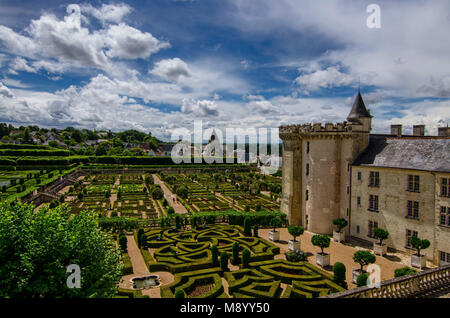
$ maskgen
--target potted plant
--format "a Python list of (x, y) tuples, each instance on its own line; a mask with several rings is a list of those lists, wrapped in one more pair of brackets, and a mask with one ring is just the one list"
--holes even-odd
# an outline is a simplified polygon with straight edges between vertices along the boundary
[(341, 242), (345, 241), (345, 232), (341, 231), (348, 225), (348, 221), (342, 218), (338, 218), (333, 220), (333, 226), (334, 224), (337, 228), (337, 231), (333, 231), (333, 240), (336, 242)]
[(269, 231), (269, 240), (274, 241), (274, 242), (279, 241), (279, 236), (280, 236), (278, 231), (276, 231), (276, 228), (281, 227), (282, 223), (281, 219), (280, 219), (276, 217), (270, 221), (270, 224), (273, 229), (274, 230)]
[(316, 256), (316, 263), (321, 266), (325, 267), (330, 265), (330, 254), (326, 253), (324, 253), (324, 248), (328, 248), (330, 245), (330, 237), (326, 235), (314, 235), (311, 239), (312, 244), (321, 248), (321, 252), (317, 253)]
[(375, 255), (379, 255), (383, 256), (387, 254), (387, 245), (382, 242), (387, 239), (389, 237), (389, 233), (387, 230), (380, 228), (376, 228), (372, 231), (374, 232), (374, 237), (380, 241), (378, 243), (374, 242), (373, 248), (374, 252)]
[(301, 242), (296, 240), (296, 237), (302, 235), (304, 232), (304, 228), (300, 226), (294, 226), (296, 225), (292, 226), (289, 226), (288, 229), (289, 235), (290, 233), (293, 237), (293, 240), (289, 240), (288, 245), (289, 250), (291, 251), (300, 250)]
[(430, 245), (430, 241), (425, 239), (425, 240), (420, 239), (419, 237), (414, 236), (410, 238), (410, 244), (417, 250), (417, 254), (412, 254), (411, 257), (411, 266), (421, 269), (425, 267), (426, 265), (426, 256), (421, 254), (421, 250), (428, 248)]
[(361, 269), (356, 269), (352, 270), (352, 282), (356, 284), (358, 276), (364, 273), (366, 273), (364, 270), (364, 266), (370, 264), (375, 263), (376, 259), (376, 256), (369, 252), (370, 251), (360, 250), (361, 251), (356, 251), (353, 256), (353, 258), (354, 262), (359, 263), (361, 267), (359, 268)]

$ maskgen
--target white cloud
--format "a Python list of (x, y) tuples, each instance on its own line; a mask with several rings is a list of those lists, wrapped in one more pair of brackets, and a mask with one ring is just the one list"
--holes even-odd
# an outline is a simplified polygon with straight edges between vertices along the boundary
[(156, 63), (154, 68), (149, 72), (159, 76), (167, 80), (174, 82), (179, 82), (180, 77), (191, 77), (190, 72), (187, 64), (182, 60), (178, 58), (174, 58), (172, 59), (168, 59), (162, 60)]
[(219, 115), (219, 111), (218, 111), (216, 102), (211, 100), (202, 100), (184, 99), (181, 107), (181, 111), (186, 114), (193, 114), (196, 116), (204, 117), (217, 116)]
[(302, 75), (296, 78), (297, 83), (305, 93), (309, 93), (309, 91), (316, 91), (321, 88), (328, 88), (346, 86), (351, 84), (355, 81), (353, 77), (340, 71), (337, 66), (331, 66), (326, 69), (322, 70), (318, 70), (311, 73)]
[(104, 4), (99, 8), (94, 7), (90, 4), (82, 5), (81, 8), (82, 12), (91, 15), (104, 23), (107, 22), (111, 22), (118, 23), (122, 22), (123, 18), (127, 15), (132, 11), (131, 7), (126, 4), (122, 3), (120, 4)]
[(16, 57), (12, 62), (10, 65), (9, 73), (16, 74), (17, 76), (18, 72), (16, 71), (23, 71), (32, 73), (36, 73), (36, 69), (28, 64), (28, 63), (25, 59), (20, 57)]
[(8, 87), (6, 87), (1, 81), (0, 83), (0, 96), (11, 98), (15, 97), (14, 96), (11, 91), (10, 91)]
[(90, 21), (83, 14), (79, 5), (73, 4), (67, 6), (67, 14), (62, 20), (50, 13), (43, 14), (39, 19), (33, 20), (25, 30), (26, 35), (22, 35), (4, 26), (0, 26), (0, 41), (9, 53), (33, 60), (26, 65), (16, 63), (11, 66), (13, 72), (18, 70), (27, 71), (35, 71), (42, 68), (50, 72), (61, 72), (70, 70), (74, 68), (95, 68), (104, 70), (111, 73), (118, 68), (115, 59), (131, 59), (146, 58), (162, 49), (171, 46), (168, 42), (160, 41), (147, 32), (142, 32), (137, 29), (120, 22), (124, 15), (128, 13), (129, 7), (123, 4), (115, 5), (104, 5), (98, 9), (91, 6), (84, 6), (83, 10), (94, 16), (102, 16), (104, 21), (119, 22), (119, 24), (108, 24), (97, 30), (90, 29), (86, 24)]
[(164, 48), (170, 47), (169, 43), (160, 41), (147, 32), (142, 32), (121, 22), (119, 25), (111, 25), (107, 32), (106, 43), (109, 48), (106, 54), (110, 57), (116, 57), (126, 59), (146, 58)]

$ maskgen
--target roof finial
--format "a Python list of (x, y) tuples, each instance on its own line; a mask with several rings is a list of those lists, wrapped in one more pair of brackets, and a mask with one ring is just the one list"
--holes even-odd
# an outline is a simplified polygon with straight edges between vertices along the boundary
[(358, 93), (360, 93), (360, 77), (358, 77)]

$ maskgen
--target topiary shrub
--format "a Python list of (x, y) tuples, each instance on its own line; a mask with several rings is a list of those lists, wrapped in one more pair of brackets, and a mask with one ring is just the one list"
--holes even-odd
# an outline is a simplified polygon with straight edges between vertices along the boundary
[(334, 224), (337, 228), (337, 232), (340, 233), (341, 233), (342, 229), (346, 227), (348, 225), (348, 221), (342, 218), (336, 218), (338, 219), (333, 219), (333, 226)]
[(389, 237), (389, 233), (388, 231), (381, 228), (376, 228), (372, 231), (374, 232), (374, 237), (379, 240), (379, 245), (382, 245), (383, 241), (387, 239)]
[(421, 257), (421, 250), (424, 249), (428, 248), (430, 245), (430, 241), (425, 239), (425, 240), (420, 239), (419, 237), (414, 236), (410, 238), (410, 243), (414, 249), (415, 248), (417, 251), (417, 256)]
[(255, 237), (259, 237), (258, 232), (258, 226), (256, 223), (253, 227), (253, 236)]
[(242, 253), (242, 266), (245, 268), (247, 268), (249, 264), (250, 260), (251, 253), (250, 252), (248, 249), (244, 249)]
[(304, 232), (304, 228), (300, 226), (295, 226), (289, 226), (288, 229), (289, 235), (290, 233), (293, 237), (293, 241), (296, 242), (296, 237), (302, 235)]
[(144, 234), (144, 230), (143, 229), (139, 229), (137, 233), (137, 243), (139, 248), (143, 247), (141, 245), (141, 239)]
[(365, 273), (360, 274), (357, 278), (356, 283), (357, 287), (362, 287), (367, 285), (368, 275)]
[(329, 237), (326, 235), (321, 235), (317, 234), (319, 235), (314, 235), (311, 239), (312, 244), (321, 248), (321, 253), (323, 256), (324, 252), (324, 248), (328, 248), (330, 245), (330, 237)]
[(411, 268), (407, 266), (397, 269), (394, 270), (394, 276), (395, 278), (403, 276), (411, 275), (416, 273), (417, 272), (416, 270)]
[(276, 217), (275, 217), (270, 220), (270, 225), (273, 229), (273, 232), (276, 232), (276, 228), (280, 227), (282, 226), (282, 222), (280, 218)]
[(244, 235), (249, 236), (251, 236), (252, 232), (251, 234), (251, 220), (249, 218), (245, 218), (244, 221), (243, 228), (244, 226)]
[(288, 252), (285, 253), (286, 260), (292, 262), (298, 262), (307, 261), (307, 254), (304, 252), (297, 250), (296, 251), (292, 251)]
[(333, 266), (333, 281), (342, 286), (343, 286), (346, 281), (346, 268), (344, 264), (340, 262), (336, 262)]
[(175, 211), (173, 207), (171, 206), (170, 206), (167, 211), (168, 215), (171, 215), (175, 213)]
[(186, 293), (183, 291), (185, 290), (180, 289), (176, 290), (176, 291), (174, 295), (175, 298), (187, 298)]
[(221, 256), (220, 257), (220, 266), (222, 271), (228, 271), (228, 262), (229, 256), (226, 252), (222, 252)]
[(120, 249), (124, 252), (128, 251), (127, 250), (127, 239), (125, 235), (119, 235), (119, 243)]
[(232, 246), (232, 261), (233, 265), (238, 264), (239, 262), (239, 244), (236, 242), (234, 242)]
[(212, 262), (214, 267), (218, 266), (219, 265), (218, 254), (218, 249), (216, 245), (213, 245), (211, 248)]
[(377, 262), (376, 261), (376, 256), (369, 252), (370, 251), (361, 250), (360, 251), (356, 251), (353, 256), (353, 258), (354, 262), (359, 263), (361, 267), (360, 271), (361, 271), (362, 274), (364, 271), (363, 267), (366, 265)]

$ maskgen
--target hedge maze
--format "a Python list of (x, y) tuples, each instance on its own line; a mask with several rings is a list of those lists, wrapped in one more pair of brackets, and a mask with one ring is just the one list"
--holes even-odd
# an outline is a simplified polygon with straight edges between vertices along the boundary
[[(280, 253), (279, 247), (260, 238), (243, 236), (240, 227), (228, 225), (209, 225), (191, 230), (185, 230), (173, 228), (161, 228), (144, 231), (146, 249), (143, 249), (143, 255), (150, 272), (163, 271), (168, 271), (175, 274), (175, 282), (160, 288), (162, 298), (172, 298), (178, 289), (183, 289), (189, 298), (207, 297), (213, 297), (258, 298), (313, 298), (344, 290), (334, 283), (331, 276), (307, 262), (294, 263), (281, 259), (274, 259), (274, 256)], [(241, 260), (243, 250), (247, 249), (251, 252), (249, 265), (245, 268), (238, 262), (233, 264), (239, 265), (239, 270), (224, 271), (220, 268), (218, 263), (213, 264), (211, 248), (214, 245), (218, 247), (218, 255), (226, 251), (231, 258), (232, 252), (232, 247), (235, 243), (239, 244), (239, 256)], [(228, 283), (228, 296), (224, 289), (222, 279)]]

